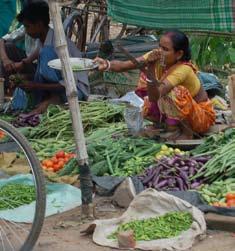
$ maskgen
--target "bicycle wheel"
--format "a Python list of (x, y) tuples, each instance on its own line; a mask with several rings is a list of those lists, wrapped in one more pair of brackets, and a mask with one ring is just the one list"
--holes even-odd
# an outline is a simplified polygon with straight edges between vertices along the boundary
[[(11, 168), (15, 168), (16, 174), (25, 173), (25, 175), (18, 175), (10, 176), (7, 167), (0, 166), (1, 175), (6, 176), (0, 180), (0, 251), (6, 251), (10, 250), (15, 251), (28, 251), (32, 249), (38, 238), (43, 225), (45, 210), (46, 198), (44, 178), (40, 167), (40, 163), (25, 137), (19, 133), (17, 129), (0, 119), (0, 131), (2, 136), (0, 136), (0, 160), (5, 161), (4, 156), (11, 156), (13, 165)], [(31, 199), (33, 202), (28, 201), (29, 194), (23, 194), (23, 189), (16, 190), (14, 195), (10, 193), (2, 195), (7, 186), (19, 186), (23, 183), (24, 189), (25, 189), (30, 187)], [(23, 163), (25, 169), (21, 171), (18, 170), (16, 165), (17, 161)], [(21, 219), (21, 213), (24, 214), (27, 219)], [(20, 184), (16, 177), (21, 177), (21, 182)], [(27, 180), (22, 181), (22, 177), (27, 177)], [(27, 204), (25, 201), (27, 196)], [(2, 182), (6, 182), (3, 185)], [(30, 206), (29, 208), (25, 206)]]

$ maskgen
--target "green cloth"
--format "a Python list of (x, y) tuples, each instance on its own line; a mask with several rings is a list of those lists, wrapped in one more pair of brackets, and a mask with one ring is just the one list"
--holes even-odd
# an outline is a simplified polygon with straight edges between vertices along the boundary
[(15, 18), (16, 12), (16, 1), (14, 0), (1, 0), (0, 3), (0, 15), (1, 19), (0, 26), (0, 37), (1, 37), (6, 34), (7, 34), (14, 18)]
[(108, 0), (108, 14), (115, 20), (119, 22), (144, 27), (158, 29), (163, 29), (176, 28), (186, 30), (203, 30), (225, 32), (235, 32), (235, 14), (233, 13), (235, 8), (235, 0)]

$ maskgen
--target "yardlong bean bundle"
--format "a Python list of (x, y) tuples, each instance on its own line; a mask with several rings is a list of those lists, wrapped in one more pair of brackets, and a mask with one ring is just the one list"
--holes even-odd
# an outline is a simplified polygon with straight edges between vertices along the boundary
[(10, 183), (0, 187), (0, 210), (11, 209), (13, 209), (22, 205), (29, 204), (34, 201), (36, 197), (35, 198), (36, 192), (34, 186), (30, 185), (15, 183)]
[[(50, 106), (47, 112), (44, 116), (40, 124), (36, 127), (31, 130), (30, 138), (46, 138), (67, 139), (73, 139), (72, 122), (69, 110), (64, 109), (57, 106)], [(123, 106), (114, 105), (105, 101), (93, 101), (91, 102), (81, 102), (80, 105), (83, 127), (85, 133), (88, 133), (94, 129), (107, 126), (113, 122), (118, 122), (123, 120), (123, 116), (122, 114), (123, 110)]]

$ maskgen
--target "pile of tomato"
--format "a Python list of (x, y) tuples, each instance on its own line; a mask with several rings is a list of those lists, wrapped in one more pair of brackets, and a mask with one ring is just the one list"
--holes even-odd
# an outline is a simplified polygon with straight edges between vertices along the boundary
[(67, 153), (61, 150), (62, 151), (59, 151), (53, 156), (49, 159), (44, 159), (46, 160), (41, 161), (41, 165), (43, 169), (47, 171), (56, 172), (63, 168), (70, 159), (75, 157), (76, 155), (73, 153)]
[(0, 131), (0, 139), (3, 139), (5, 136), (5, 132), (1, 130)]
[(227, 193), (226, 196), (226, 203), (228, 207), (235, 207), (235, 193)]
[(232, 192), (228, 193), (227, 193), (225, 197), (225, 202), (215, 202), (214, 201), (213, 206), (222, 207), (235, 207), (235, 191), (234, 193)]

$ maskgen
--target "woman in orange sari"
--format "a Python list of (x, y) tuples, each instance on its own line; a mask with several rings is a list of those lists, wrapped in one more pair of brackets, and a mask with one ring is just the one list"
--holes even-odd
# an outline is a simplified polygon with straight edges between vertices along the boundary
[[(194, 134), (202, 133), (206, 132), (215, 121), (215, 113), (212, 104), (208, 98), (206, 91), (203, 88), (197, 75), (197, 68), (191, 62), (191, 56), (188, 38), (185, 34), (177, 30), (172, 30), (163, 34), (160, 40), (159, 48), (152, 51), (146, 54), (141, 57), (137, 58), (138, 61), (145, 64), (145, 68), (141, 73), (140, 78), (136, 92), (137, 95), (144, 99), (144, 110), (143, 108), (144, 117), (156, 123), (165, 122), (169, 130), (176, 129), (180, 132), (176, 139), (191, 139)], [(111, 71), (120, 72), (136, 68), (135, 64), (131, 61), (116, 61), (118, 60), (108, 61), (97, 57), (94, 61), (99, 63), (99, 70), (104, 71)]]

